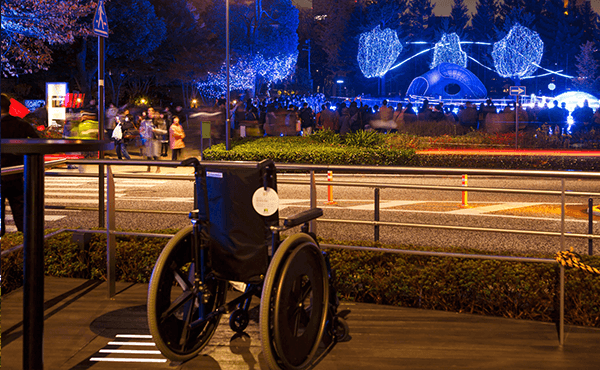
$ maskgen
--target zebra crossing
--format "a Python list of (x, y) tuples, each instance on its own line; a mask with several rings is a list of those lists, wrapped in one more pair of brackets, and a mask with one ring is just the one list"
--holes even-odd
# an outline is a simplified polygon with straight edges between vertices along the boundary
[[(46, 177), (45, 182), (45, 205), (52, 205), (79, 204), (97, 204), (98, 200), (98, 184), (97, 179), (93, 179), (77, 177)], [(131, 190), (138, 190), (146, 188), (150, 188), (167, 182), (167, 180), (154, 180), (150, 183), (143, 183), (139, 180), (135, 179), (117, 179), (115, 182), (115, 199), (123, 198)]]
[(89, 362), (120, 363), (166, 363), (168, 360), (156, 348), (151, 335), (131, 334), (117, 334), (115, 338), (109, 342), (93, 356), (89, 358)]
[[(44, 196), (45, 206), (93, 206), (98, 204), (98, 179), (79, 177), (53, 177), (47, 176), (44, 180)], [(115, 199), (124, 199), (130, 190), (139, 190), (147, 188), (151, 188), (167, 182), (167, 180), (153, 180), (149, 183), (143, 183), (137, 179), (115, 179)], [(5, 222), (6, 232), (16, 232), (17, 230), (10, 210), (10, 206), (7, 204), (7, 213), (5, 219), (1, 222)], [(45, 214), (44, 218), (46, 222), (58, 221), (67, 217), (67, 214)], [(163, 199), (155, 199), (132, 196), (129, 200), (158, 201)], [(191, 201), (192, 198), (177, 198), (180, 200)]]

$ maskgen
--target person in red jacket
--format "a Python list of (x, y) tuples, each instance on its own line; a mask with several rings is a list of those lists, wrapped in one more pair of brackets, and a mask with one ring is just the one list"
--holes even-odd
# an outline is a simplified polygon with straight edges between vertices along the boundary
[(175, 116), (174, 115), (173, 120), (169, 130), (170, 132), (170, 144), (172, 151), (172, 160), (175, 161), (180, 157), (182, 149), (186, 146), (183, 140), (185, 137), (185, 133), (179, 121), (179, 117)]
[[(15, 224), (18, 231), (23, 232), (24, 210), (24, 196), (23, 173), (2, 176), (1, 191), (1, 235), (5, 234), (5, 227), (6, 223), (5, 212), (5, 199), (8, 199)], [(5, 139), (28, 138), (39, 138), (38, 134), (30, 124), (22, 119), (9, 114), (11, 102), (11, 100), (7, 95), (1, 94), (1, 123), (0, 138)], [(24, 165), (24, 157), (21, 155), (17, 155), (6, 153), (1, 154), (1, 168)]]

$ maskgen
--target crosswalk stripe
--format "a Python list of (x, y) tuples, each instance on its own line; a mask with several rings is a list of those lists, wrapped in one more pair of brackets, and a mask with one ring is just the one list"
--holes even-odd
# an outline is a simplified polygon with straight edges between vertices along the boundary
[[(379, 204), (380, 209), (390, 208), (392, 207), (408, 205), (420, 203), (423, 203), (419, 201), (388, 201), (386, 202), (380, 202), (380, 206)], [(359, 205), (355, 206), (345, 207), (346, 209), (357, 210), (369, 210), (373, 211), (374, 209), (374, 204), (368, 204), (364, 205)]]

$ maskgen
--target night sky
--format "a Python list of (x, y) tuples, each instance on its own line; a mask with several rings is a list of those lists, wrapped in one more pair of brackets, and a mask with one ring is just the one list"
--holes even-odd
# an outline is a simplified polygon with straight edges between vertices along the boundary
[[(454, 0), (432, 0), (432, 4), (435, 4), (434, 10), (434, 14), (438, 15), (449, 15), (451, 10), (452, 5), (454, 4)], [(467, 5), (468, 9), (468, 14), (474, 13), (476, 9), (477, 0), (464, 0), (465, 5)], [(311, 7), (312, 4), (312, 0), (292, 0), (293, 3), (299, 6), (306, 7)], [(593, 8), (596, 12), (600, 14), (600, 0), (591, 0), (590, 2)]]
[[(432, 0), (432, 4), (435, 4), (434, 10), (434, 14), (439, 15), (449, 15), (451, 10), (452, 5), (454, 4), (454, 0)], [(468, 7), (468, 14), (475, 13), (476, 9), (477, 0), (464, 0), (465, 5)], [(600, 0), (591, 0), (590, 2), (593, 9), (598, 13), (600, 13)]]

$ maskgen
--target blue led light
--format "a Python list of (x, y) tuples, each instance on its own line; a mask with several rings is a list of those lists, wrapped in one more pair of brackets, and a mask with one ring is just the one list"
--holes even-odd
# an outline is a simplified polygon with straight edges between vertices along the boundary
[[(230, 66), (230, 91), (252, 89), (258, 76), (262, 77), (269, 84), (283, 80), (292, 74), (297, 62), (298, 51), (286, 55), (280, 55), (270, 58), (266, 58), (259, 54), (252, 58), (239, 58), (235, 63)], [(226, 91), (226, 65), (223, 64), (219, 72), (215, 73), (209, 72), (205, 81), (202, 81), (197, 84), (198, 88), (204, 96), (215, 97), (221, 95)]]
[(440, 41), (435, 44), (433, 61), (430, 67), (432, 69), (443, 63), (451, 63), (459, 65), (466, 68), (467, 64), (467, 54), (461, 49), (459, 36), (455, 33), (448, 34), (444, 33)]
[(542, 58), (544, 45), (537, 32), (531, 30), (516, 23), (510, 30), (508, 34), (501, 40), (495, 43), (493, 48), (492, 55), (497, 73), (503, 77), (520, 79), (524, 77), (532, 75), (537, 69)]
[(369, 78), (378, 77), (382, 77), (386, 74), (401, 52), (403, 48), (398, 38), (397, 32), (387, 28), (382, 31), (379, 25), (371, 31), (360, 34), (357, 59), (361, 70), (365, 77)]

